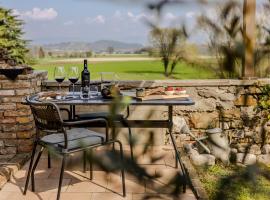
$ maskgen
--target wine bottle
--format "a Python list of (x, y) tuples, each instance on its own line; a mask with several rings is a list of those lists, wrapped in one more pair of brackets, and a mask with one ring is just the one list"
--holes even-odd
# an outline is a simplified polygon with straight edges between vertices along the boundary
[(85, 87), (89, 87), (90, 83), (90, 72), (88, 70), (87, 60), (85, 58), (84, 63), (84, 68), (81, 74), (81, 81), (82, 85), (80, 86)]

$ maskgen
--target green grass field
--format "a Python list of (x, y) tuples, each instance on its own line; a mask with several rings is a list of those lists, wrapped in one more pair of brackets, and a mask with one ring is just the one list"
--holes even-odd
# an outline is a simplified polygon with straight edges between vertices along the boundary
[[(100, 72), (115, 72), (121, 80), (163, 80), (168, 78), (164, 76), (164, 69), (162, 63), (159, 61), (151, 61), (114, 61), (98, 62), (92, 63), (94, 62), (89, 62), (88, 66), (91, 73), (91, 79), (94, 80), (100, 79)], [(214, 72), (208, 69), (202, 69), (197, 67), (193, 67), (188, 65), (184, 63), (179, 63), (176, 67), (175, 71), (173, 75), (170, 79), (206, 79), (217, 78)], [(69, 66), (76, 66), (80, 67), (81, 72), (83, 65), (83, 58), (81, 62), (73, 62), (75, 63), (67, 62), (60, 62), (56, 60), (54, 63), (51, 59), (48, 63), (44, 60), (39, 61), (37, 65), (32, 66), (36, 69), (41, 70), (48, 70), (48, 75), (49, 81), (53, 79), (54, 66), (65, 66), (67, 72)]]

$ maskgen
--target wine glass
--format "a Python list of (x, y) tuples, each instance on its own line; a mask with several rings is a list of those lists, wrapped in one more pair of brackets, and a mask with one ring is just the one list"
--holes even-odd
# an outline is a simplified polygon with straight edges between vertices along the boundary
[(66, 69), (62, 66), (59, 66), (55, 67), (54, 73), (54, 77), (55, 79), (58, 83), (59, 91), (61, 90), (61, 85), (64, 80), (66, 75), (65, 70)]
[(69, 80), (71, 83), (73, 87), (73, 99), (75, 96), (75, 84), (79, 79), (79, 70), (77, 66), (72, 66), (69, 68), (69, 72), (68, 74)]
[(114, 72), (102, 72), (100, 73), (101, 77), (101, 89), (105, 88), (103, 87), (109, 85), (114, 85), (115, 83), (115, 77), (116, 79), (115, 75), (116, 76)]

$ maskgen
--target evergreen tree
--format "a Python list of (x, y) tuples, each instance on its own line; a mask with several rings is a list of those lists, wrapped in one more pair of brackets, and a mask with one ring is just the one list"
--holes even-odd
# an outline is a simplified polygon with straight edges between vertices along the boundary
[(26, 45), (27, 41), (22, 39), (23, 32), (22, 29), (23, 22), (17, 18), (17, 16), (12, 15), (12, 10), (0, 7), (0, 61), (6, 63), (10, 65), (14, 65), (23, 64), (26, 62), (26, 55), (28, 51), (26, 47)]

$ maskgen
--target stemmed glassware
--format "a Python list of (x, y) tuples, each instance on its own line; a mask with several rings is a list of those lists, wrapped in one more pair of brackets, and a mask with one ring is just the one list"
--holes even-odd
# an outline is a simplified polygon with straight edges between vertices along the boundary
[(100, 73), (101, 77), (101, 88), (102, 90), (104, 86), (109, 85), (114, 85), (118, 84), (116, 82), (118, 78), (118, 76), (113, 72), (102, 72)]
[(70, 82), (71, 82), (71, 83), (73, 87), (73, 99), (75, 96), (75, 84), (79, 79), (79, 70), (77, 66), (71, 66), (69, 69), (68, 77)]
[(56, 68), (55, 66), (54, 73), (54, 79), (58, 82), (59, 92), (61, 89), (61, 85), (64, 80), (66, 76), (65, 68), (62, 66), (57, 66)]

